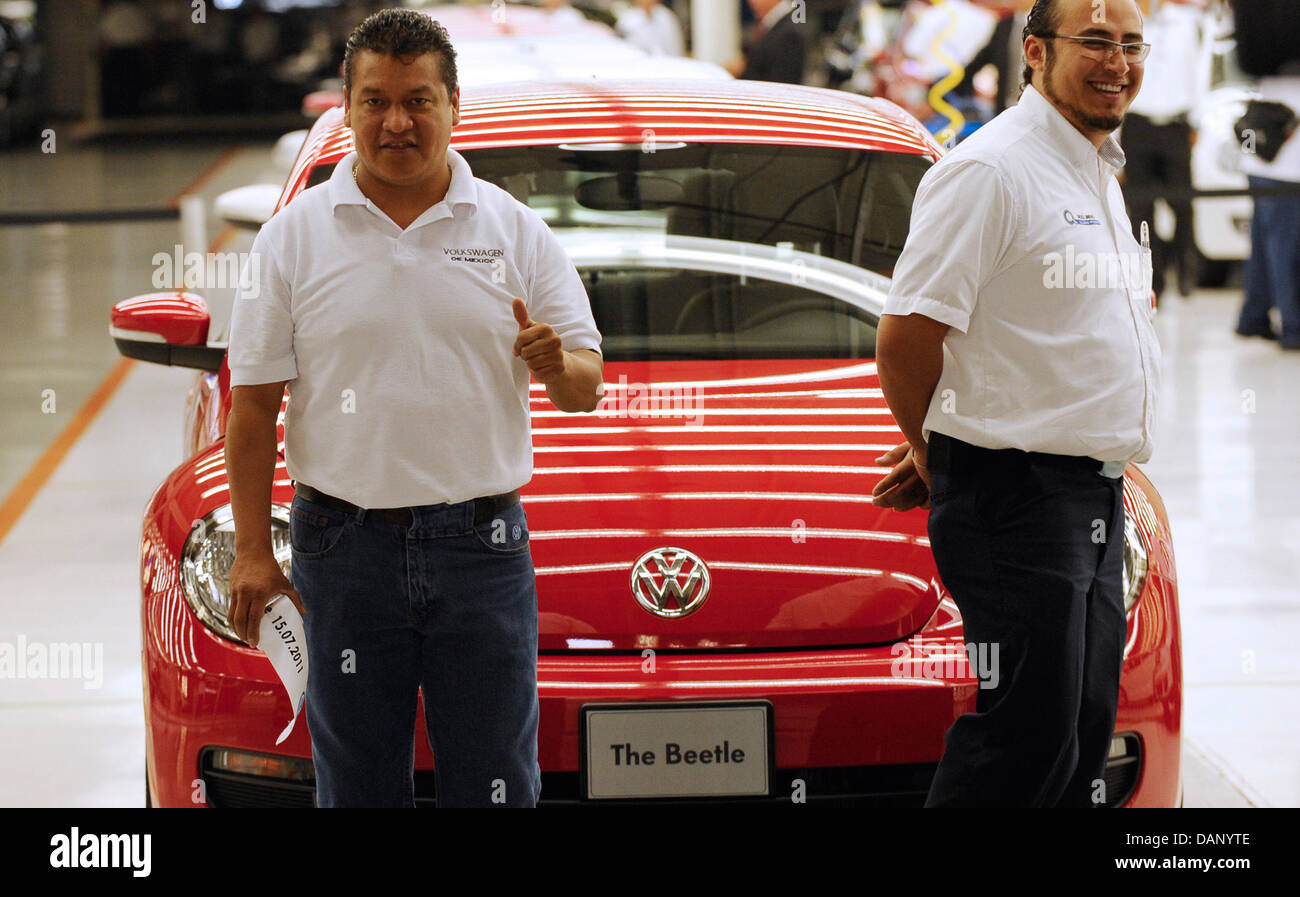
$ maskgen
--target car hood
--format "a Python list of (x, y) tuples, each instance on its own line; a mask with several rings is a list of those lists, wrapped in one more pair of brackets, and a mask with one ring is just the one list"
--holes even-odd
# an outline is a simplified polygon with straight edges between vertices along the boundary
[[(903, 439), (880, 393), (874, 362), (839, 360), (703, 361), (605, 364), (606, 395), (596, 413), (571, 415), (557, 411), (536, 383), (531, 394), (535, 474), (523, 491), (537, 578), (541, 651), (765, 649), (889, 643), (919, 630), (936, 609), (941, 594), (926, 536), (926, 511), (892, 512), (871, 505), (871, 489), (886, 471), (874, 459)], [(662, 585), (680, 549), (697, 557), (707, 571), (709, 591), (697, 608), (679, 616), (683, 602)], [(686, 559), (674, 575), (689, 605), (695, 561)], [(648, 553), (651, 558), (637, 576), (633, 565)], [(632, 587), (638, 583), (648, 606), (638, 601)]]

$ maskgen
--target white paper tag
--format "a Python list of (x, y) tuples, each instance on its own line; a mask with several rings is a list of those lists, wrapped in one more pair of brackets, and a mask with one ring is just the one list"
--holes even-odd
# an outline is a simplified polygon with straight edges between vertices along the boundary
[(260, 624), (258, 648), (267, 656), (285, 688), (294, 711), (288, 725), (275, 741), (277, 745), (283, 742), (292, 731), (304, 702), (309, 669), (308, 656), (304, 627), (301, 614), (288, 596), (280, 592), (268, 602)]

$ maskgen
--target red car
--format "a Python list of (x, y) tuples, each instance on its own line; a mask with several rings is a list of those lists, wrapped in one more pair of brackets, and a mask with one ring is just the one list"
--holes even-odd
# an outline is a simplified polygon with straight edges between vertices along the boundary
[[(646, 81), (511, 84), (463, 90), (461, 122), (451, 140), (477, 173), (537, 209), (562, 241), (584, 280), (604, 340), (606, 396), (592, 414), (560, 414), (536, 383), (531, 390), (535, 475), (524, 491), (539, 593), (542, 804), (688, 802), (908, 806), (922, 803), (952, 720), (974, 708), (986, 658), (966, 659), (961, 617), (935, 572), (923, 510), (901, 513), (874, 508), (870, 491), (885, 472), (873, 459), (903, 439), (881, 396), (873, 361), (876, 327), (893, 265), (906, 239), (914, 188), (941, 152), (918, 122), (885, 101), (805, 87), (754, 82)], [(233, 538), (222, 443), (230, 399), (224, 342), (208, 340), (208, 312), (198, 295), (172, 292), (127, 299), (112, 312), (112, 332), (123, 355), (201, 369), (185, 412), (191, 456), (162, 483), (147, 506), (140, 546), (148, 795), (155, 806), (310, 806), (313, 790), (311, 748), (305, 719), (281, 747), (274, 742), (293, 710), (267, 659), (234, 638), (225, 618)], [(1127, 642), (1117, 726), (1106, 775), (1107, 805), (1174, 806), (1180, 799), (1181, 652), (1173, 546), (1162, 501), (1142, 472), (1131, 467), (1125, 479)], [(352, 145), (335, 109), (317, 121), (282, 192), (281, 206), (324, 179)], [(288, 570), (290, 482), (278, 471), (273, 497), (274, 545)], [(416, 718), (416, 801), (434, 802), (431, 752)]]

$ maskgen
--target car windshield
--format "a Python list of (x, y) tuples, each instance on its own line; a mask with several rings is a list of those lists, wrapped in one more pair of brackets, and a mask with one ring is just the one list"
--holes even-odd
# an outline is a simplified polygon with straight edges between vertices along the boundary
[(561, 145), (468, 150), (463, 153), (476, 176), (497, 184), (537, 211), (552, 228), (621, 227), (656, 230), (663, 234), (703, 237), (770, 245), (787, 244), (793, 249), (854, 264), (889, 276), (906, 239), (913, 194), (930, 161), (918, 156), (838, 148), (728, 144), (656, 144), (649, 135), (644, 145)]
[[(872, 280), (878, 294), (879, 276), (889, 277), (907, 237), (913, 194), (930, 161), (923, 157), (855, 149), (731, 144), (655, 144), (648, 135), (646, 144), (530, 146), (461, 151), (476, 175), (503, 188), (536, 211), (560, 238), (589, 233), (639, 246), (646, 240), (709, 243), (709, 264), (683, 259), (656, 265), (652, 246), (635, 264), (574, 258), (590, 298), (607, 360), (638, 361), (683, 358), (858, 358), (874, 356), (877, 313), (803, 275), (807, 262), (834, 265)], [(748, 254), (784, 252), (791, 263), (758, 273), (746, 269)], [(309, 185), (328, 179), (332, 165), (314, 170)]]

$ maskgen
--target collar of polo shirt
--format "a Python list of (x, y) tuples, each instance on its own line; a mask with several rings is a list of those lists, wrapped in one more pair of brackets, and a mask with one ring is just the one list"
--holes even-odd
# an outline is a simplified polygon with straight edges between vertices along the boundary
[[(458, 152), (448, 147), (446, 157), (452, 173), (445, 197), (440, 203), (435, 203), (432, 209), (444, 203), (454, 214), (457, 206), (469, 206), (472, 210), (477, 208), (477, 193), (473, 175), (468, 164)], [(355, 205), (370, 206), (370, 200), (362, 193), (352, 173), (354, 166), (358, 164), (358, 157), (355, 149), (342, 158), (327, 182), (332, 210), (342, 205)]]
[(1117, 172), (1125, 163), (1125, 156), (1113, 134), (1107, 136), (1100, 148), (1095, 147), (1055, 106), (1031, 85), (1027, 85), (1018, 103), (1030, 116), (1056, 138), (1053, 142), (1062, 147), (1067, 158), (1077, 167), (1094, 175), (1098, 159)]

